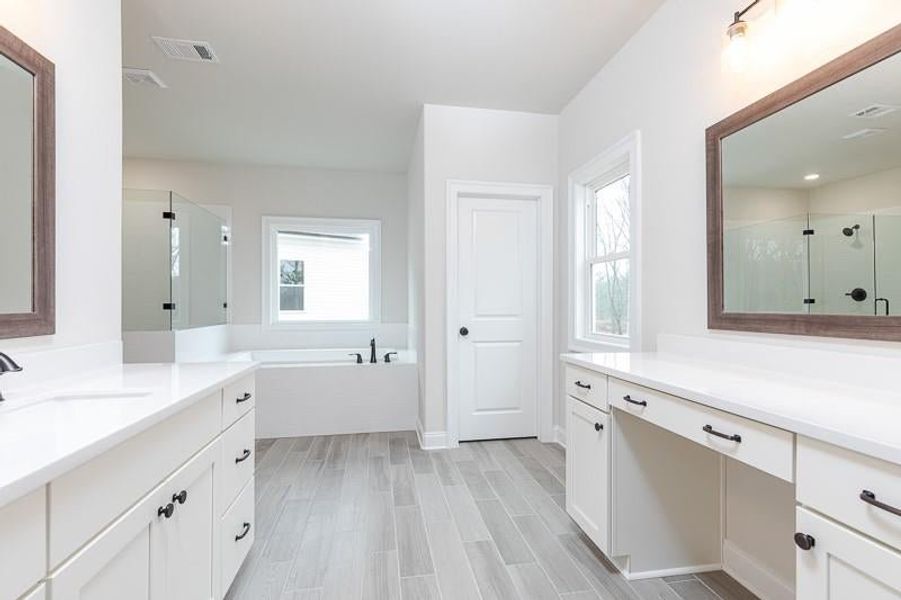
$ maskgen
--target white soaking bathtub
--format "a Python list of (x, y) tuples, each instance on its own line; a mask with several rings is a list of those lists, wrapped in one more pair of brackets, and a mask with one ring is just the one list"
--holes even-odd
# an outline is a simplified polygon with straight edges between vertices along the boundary
[[(395, 351), (389, 348), (378, 348), (378, 364), (369, 364), (370, 352), (368, 347), (364, 349), (314, 349), (258, 350), (231, 354), (231, 360), (251, 360), (261, 363), (256, 375), (256, 433), (258, 438), (287, 437), (344, 433), (408, 430), (415, 429), (417, 414), (417, 367), (409, 352), (401, 351), (388, 363), (383, 362), (385, 353)], [(359, 365), (349, 353), (362, 353), (364, 363)]]

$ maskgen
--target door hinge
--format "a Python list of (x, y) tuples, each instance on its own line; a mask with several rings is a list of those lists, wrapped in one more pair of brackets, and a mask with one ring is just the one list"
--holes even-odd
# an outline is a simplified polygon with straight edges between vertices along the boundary
[(162, 218), (166, 220), (176, 220), (176, 216), (175, 212), (171, 211), (164, 211), (162, 214)]
[(813, 229), (805, 229), (802, 231), (802, 235), (807, 236), (811, 235), (815, 235), (815, 230)]
[(807, 298), (803, 299), (803, 304), (807, 305), (814, 304), (815, 304), (816, 300), (813, 298)]
[(162, 304), (163, 311), (164, 310), (168, 311), (172, 311), (176, 310), (176, 304), (171, 302), (166, 302)]

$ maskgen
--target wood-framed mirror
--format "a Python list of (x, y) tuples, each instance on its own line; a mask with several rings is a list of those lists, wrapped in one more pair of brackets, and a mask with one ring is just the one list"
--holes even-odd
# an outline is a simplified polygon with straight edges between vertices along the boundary
[(0, 26), (0, 338), (48, 335), (55, 332), (55, 110), (54, 64), (6, 29)]
[(706, 131), (707, 161), (708, 325), (710, 329), (901, 341), (901, 25), (896, 27), (714, 125)]

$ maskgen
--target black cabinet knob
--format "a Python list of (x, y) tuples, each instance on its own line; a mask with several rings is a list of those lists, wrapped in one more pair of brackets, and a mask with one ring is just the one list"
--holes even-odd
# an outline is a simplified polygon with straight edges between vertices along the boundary
[(173, 503), (177, 502), (179, 504), (184, 504), (187, 498), (187, 490), (183, 490), (176, 494), (173, 494), (172, 499)]
[(465, 337), (466, 336), (469, 334), (469, 331), (467, 327), (463, 326), (464, 327), (461, 327), (459, 331), (460, 335)]
[(801, 549), (806, 551), (809, 550), (815, 546), (815, 538), (807, 534), (801, 533), (799, 532), (794, 535), (794, 540), (797, 546)]
[(866, 290), (858, 287), (847, 293), (844, 295), (851, 297), (854, 301), (858, 302), (862, 302), (867, 299), (868, 295)]
[(174, 512), (175, 508), (174, 504), (170, 503), (165, 506), (158, 509), (158, 517), (164, 517), (167, 519), (171, 518)]
[(600, 423), (595, 422), (594, 427), (595, 431), (600, 431), (603, 429), (603, 425)]

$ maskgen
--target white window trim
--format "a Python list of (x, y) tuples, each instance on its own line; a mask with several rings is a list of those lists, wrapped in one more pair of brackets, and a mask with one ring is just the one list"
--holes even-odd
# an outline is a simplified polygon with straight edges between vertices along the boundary
[[(604, 152), (570, 174), (568, 180), (570, 204), (569, 235), (569, 292), (568, 311), (569, 315), (568, 340), (570, 350), (586, 352), (620, 350), (638, 351), (641, 346), (641, 170), (640, 152), (641, 148), (640, 131), (634, 131)], [(623, 176), (627, 171), (630, 176), (630, 263), (629, 337), (607, 335), (585, 334), (590, 311), (588, 274), (585, 246), (588, 240), (589, 216), (585, 207), (597, 188), (599, 179), (608, 178), (612, 183), (621, 167)]]
[[(262, 310), (261, 314), (264, 328), (272, 330), (314, 330), (367, 329), (381, 322), (380, 306), (381, 296), (381, 224), (379, 220), (360, 219), (265, 216), (262, 219), (262, 267), (261, 272)], [(280, 322), (278, 318), (279, 311), (277, 306), (278, 296), (275, 292), (278, 267), (275, 260), (277, 256), (277, 235), (279, 231), (293, 228), (310, 229), (325, 228), (332, 232), (353, 234), (363, 231), (369, 234), (371, 243), (369, 272), (370, 276), (370, 320), (347, 320)]]

